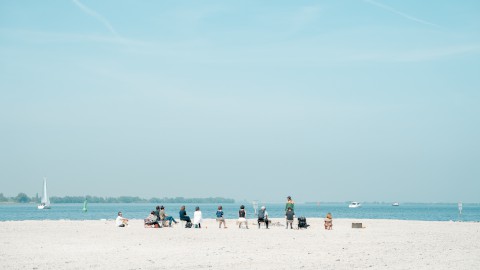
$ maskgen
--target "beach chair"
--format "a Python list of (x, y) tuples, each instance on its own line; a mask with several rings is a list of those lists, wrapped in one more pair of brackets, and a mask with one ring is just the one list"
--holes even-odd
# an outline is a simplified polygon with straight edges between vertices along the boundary
[(163, 227), (169, 227), (169, 221), (164, 219), (160, 219), (159, 222), (160, 226)]
[(269, 225), (271, 221), (269, 219), (259, 218), (257, 220), (259, 230), (261, 227), (262, 222), (264, 224), (267, 229), (268, 227), (268, 223)]

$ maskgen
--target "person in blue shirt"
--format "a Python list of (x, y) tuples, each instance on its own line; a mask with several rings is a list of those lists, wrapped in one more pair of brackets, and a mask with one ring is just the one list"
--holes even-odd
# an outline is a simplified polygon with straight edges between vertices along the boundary
[(185, 208), (185, 206), (183, 205), (180, 210), (179, 213), (180, 220), (186, 221), (187, 223), (191, 223), (191, 219), (190, 218), (187, 214)]
[(223, 214), (224, 216), (223, 207), (221, 206), (222, 205), (218, 206), (218, 209), (216, 213), (216, 219), (219, 223), (219, 227), (220, 229), (223, 222), (223, 224), (225, 229), (227, 228), (226, 225), (225, 218), (224, 220)]

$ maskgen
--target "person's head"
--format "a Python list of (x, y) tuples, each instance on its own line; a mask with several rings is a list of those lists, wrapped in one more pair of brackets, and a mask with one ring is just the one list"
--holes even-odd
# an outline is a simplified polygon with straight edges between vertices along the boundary
[(261, 210), (266, 210), (266, 208), (267, 207), (263, 206), (262, 205)]
[(185, 206), (183, 205), (182, 205), (180, 210), (185, 210)]
[(156, 208), (156, 210), (160, 210), (160, 206), (157, 205)]
[(218, 208), (218, 210), (222, 210), (223, 209), (221, 205), (219, 205)]
[(160, 210), (164, 210), (164, 206), (162, 206), (164, 205), (160, 206)]
[(151, 214), (154, 215), (156, 213), (153, 211), (151, 211)]
[(122, 216), (122, 212), (118, 212), (118, 216)]
[(289, 206), (287, 210), (289, 211), (292, 211), (292, 208), (290, 207)]
[(200, 210), (199, 206), (196, 206), (195, 211), (200, 211)]
[(326, 218), (331, 219), (332, 219), (332, 217), (331, 213), (327, 213)]
[(241, 204), (240, 209), (244, 209), (245, 208), (243, 204), (242, 206)]
[(291, 201), (289, 200), (291, 200), (291, 196), (287, 196), (287, 200)]

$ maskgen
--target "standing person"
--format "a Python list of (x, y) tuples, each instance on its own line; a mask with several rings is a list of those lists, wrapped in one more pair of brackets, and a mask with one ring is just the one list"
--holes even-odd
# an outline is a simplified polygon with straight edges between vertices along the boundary
[(201, 212), (199, 207), (197, 206), (195, 209), (194, 215), (194, 219), (193, 223), (196, 229), (197, 228), (201, 228), (202, 216), (202, 212)]
[(263, 222), (265, 223), (267, 230), (268, 228), (268, 224), (269, 222), (268, 217), (268, 213), (265, 206), (262, 206), (259, 212), (258, 213), (258, 219), (257, 224), (258, 222), (258, 228), (260, 228), (260, 223)]
[(128, 226), (128, 219), (124, 218), (122, 212), (118, 212), (118, 215), (115, 222), (116, 222), (116, 226), (119, 227), (124, 227)]
[(333, 222), (331, 213), (327, 213), (326, 217), (324, 221), (324, 224), (325, 230), (332, 230)]
[(241, 228), (242, 224), (243, 222), (248, 230), (248, 222), (246, 218), (246, 213), (244, 205), (241, 205), (240, 207), (239, 214), (238, 225), (239, 223), (239, 228)]
[(218, 209), (216, 213), (216, 219), (218, 223), (219, 221), (219, 227), (220, 229), (223, 222), (224, 228), (224, 229), (228, 228), (226, 226), (225, 218), (223, 217), (224, 213), (223, 211), (223, 207), (221, 205), (217, 207), (219, 208)]
[(190, 225), (191, 227), (191, 220), (189, 216), (187, 214), (185, 209), (186, 209), (184, 205), (182, 206), (181, 207), (181, 208), (179, 212), (179, 216), (180, 220), (186, 221), (187, 222), (186, 227), (186, 228), (190, 228), (188, 226)]
[(289, 197), (288, 195), (286, 204), (285, 208), (285, 212), (286, 210), (287, 212), (288, 208), (291, 208), (293, 212), (295, 210), (294, 208), (294, 204), (295, 204), (290, 195)]
[(290, 224), (290, 228), (293, 229), (293, 223), (295, 216), (295, 214), (292, 208), (290, 207), (288, 207), (286, 214), (286, 229), (288, 229), (288, 225)]
[(163, 220), (168, 220), (169, 222), (169, 226), (170, 228), (173, 221), (176, 225), (178, 222), (171, 216), (169, 216), (166, 214), (164, 206), (162, 205), (160, 208), (160, 220), (165, 221)]

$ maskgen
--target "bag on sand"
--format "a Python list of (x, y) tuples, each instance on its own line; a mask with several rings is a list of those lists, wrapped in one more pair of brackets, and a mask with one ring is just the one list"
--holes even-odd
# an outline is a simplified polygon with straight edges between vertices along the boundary
[(298, 220), (298, 228), (308, 228), (308, 226), (311, 226), (307, 224), (306, 219), (305, 217), (299, 217)]
[(191, 228), (192, 227), (192, 223), (191, 222), (187, 222), (185, 226), (185, 228)]

